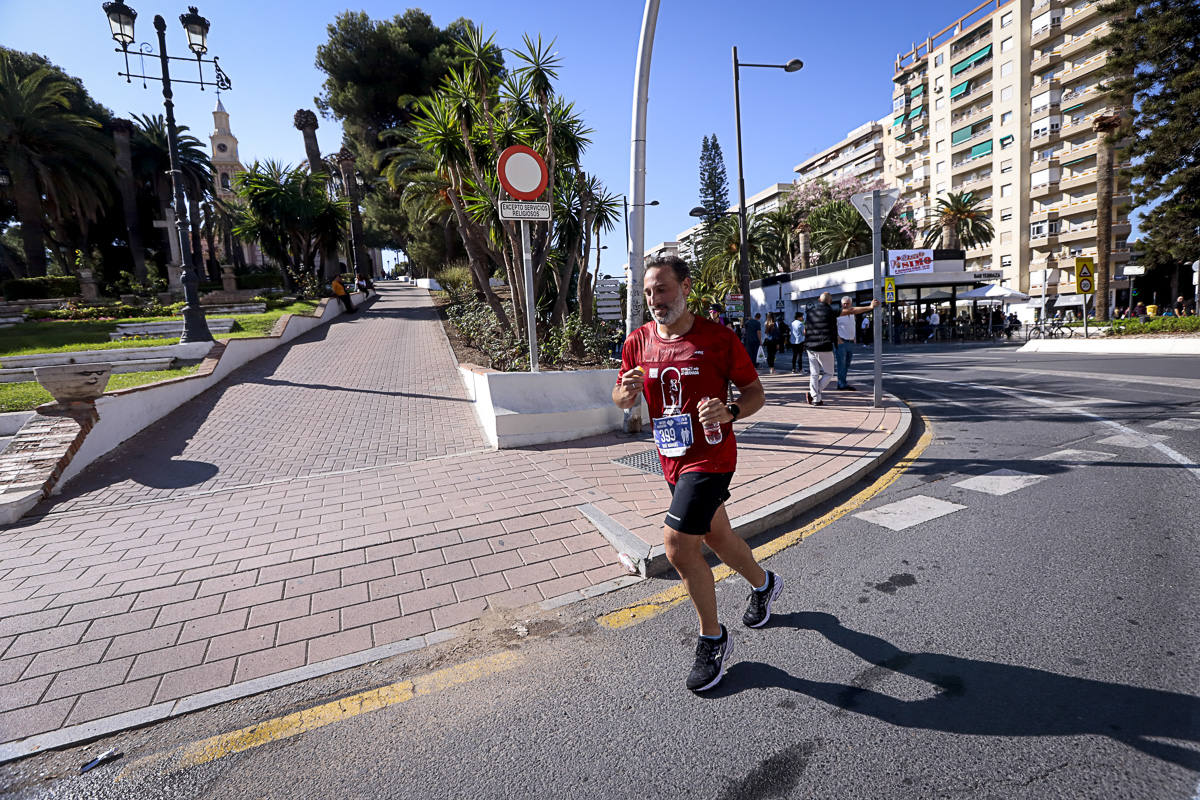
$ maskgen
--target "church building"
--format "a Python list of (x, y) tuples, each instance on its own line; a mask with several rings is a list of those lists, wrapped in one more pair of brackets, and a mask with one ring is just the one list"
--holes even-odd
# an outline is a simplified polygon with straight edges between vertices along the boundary
[[(235, 198), (233, 187), (235, 174), (245, 169), (239, 160), (237, 139), (230, 130), (229, 115), (218, 94), (215, 108), (213, 112), (214, 130), (210, 135), (211, 151), (211, 159), (214, 171), (214, 180), (216, 195), (220, 200), (229, 201)], [(260, 267), (265, 263), (262, 253), (256, 244), (240, 244), (244, 263)]]

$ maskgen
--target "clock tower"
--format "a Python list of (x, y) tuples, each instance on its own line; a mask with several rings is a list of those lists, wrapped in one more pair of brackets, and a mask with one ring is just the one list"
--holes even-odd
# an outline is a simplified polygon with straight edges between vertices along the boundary
[(223, 200), (233, 197), (233, 181), (235, 173), (245, 170), (239, 160), (237, 139), (231, 132), (229, 126), (229, 116), (218, 94), (214, 115), (214, 130), (210, 136), (212, 151), (211, 158), (214, 170), (214, 180), (217, 196)]

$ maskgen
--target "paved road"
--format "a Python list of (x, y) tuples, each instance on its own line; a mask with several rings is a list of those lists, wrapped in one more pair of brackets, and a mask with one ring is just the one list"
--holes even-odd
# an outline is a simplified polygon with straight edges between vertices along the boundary
[[(65, 776), (86, 758), (83, 748), (24, 761), (0, 774), (28, 797), (594, 797), (1037, 798), (1194, 798), (1200, 778), (1200, 623), (1194, 601), (1200, 582), (1194, 518), (1200, 482), (1200, 383), (1193, 359), (1106, 359), (931, 348), (886, 356), (894, 390), (930, 420), (933, 440), (909, 470), (867, 502), (767, 562), (788, 581), (772, 624), (760, 631), (737, 630), (736, 661), (721, 688), (701, 699), (681, 688), (693, 645), (694, 618), (685, 603), (620, 631), (599, 627), (594, 616), (669, 586), (655, 581), (529, 621), (501, 620), (471, 641), (240, 703), (90, 746), (86, 753), (117, 745), (126, 758), (81, 778)], [(474, 671), (437, 672), (384, 709), (357, 715), (358, 698), (340, 722), (188, 768), (140, 759), (204, 737), (482, 656), (491, 659)], [(720, 584), (719, 604), (726, 620), (740, 615), (746, 588), (735, 579)]]

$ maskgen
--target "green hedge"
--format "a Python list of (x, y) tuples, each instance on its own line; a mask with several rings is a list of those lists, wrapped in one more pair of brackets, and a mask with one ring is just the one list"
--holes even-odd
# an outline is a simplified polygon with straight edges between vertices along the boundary
[(1189, 317), (1155, 317), (1144, 323), (1137, 320), (1114, 320), (1112, 324), (1111, 335), (1127, 335), (1157, 333), (1200, 333), (1200, 315)]
[(41, 299), (78, 296), (80, 292), (78, 277), (42, 277), (11, 279), (4, 282), (2, 286), (3, 295), (8, 301)]
[(237, 284), (240, 289), (248, 289), (283, 288), (283, 279), (281, 274), (277, 272), (260, 272), (241, 275), (237, 276)]

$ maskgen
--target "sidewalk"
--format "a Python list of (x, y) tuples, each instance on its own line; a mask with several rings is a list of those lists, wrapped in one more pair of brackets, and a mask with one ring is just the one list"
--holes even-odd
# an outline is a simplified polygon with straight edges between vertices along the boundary
[[(524, 450), (487, 451), (426, 291), (386, 285), (379, 299), (362, 313), (321, 329), (252, 363), (128, 442), (0, 537), (0, 760), (153, 721), (441, 641), (488, 610), (563, 603), (629, 583), (607, 536), (642, 547), (653, 565), (668, 494), (660, 476), (612, 461), (648, 453), (650, 442), (614, 434)], [(796, 376), (764, 376), (770, 406), (739, 427), (740, 459), (729, 512), (743, 532), (796, 512), (830, 494), (834, 476), (853, 480), (879, 462), (907, 434), (908, 412), (896, 403), (874, 411), (866, 393), (831, 393), (831, 404), (808, 408)]]

